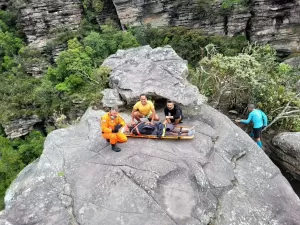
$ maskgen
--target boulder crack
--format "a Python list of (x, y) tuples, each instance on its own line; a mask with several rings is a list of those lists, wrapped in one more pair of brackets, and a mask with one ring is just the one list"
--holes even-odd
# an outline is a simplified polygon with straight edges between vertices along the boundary
[(236, 168), (236, 164), (237, 160), (238, 160), (245, 156), (247, 154), (245, 153), (247, 152), (243, 151), (239, 153), (234, 155), (231, 160), (231, 164), (232, 163), (234, 170)]
[(176, 221), (170, 216), (168, 212), (163, 209), (163, 208), (151, 194), (140, 185), (131, 177), (123, 170), (121, 168), (121, 170), (126, 177), (133, 183), (145, 192), (154, 202), (162, 211), (174, 224), (178, 225)]

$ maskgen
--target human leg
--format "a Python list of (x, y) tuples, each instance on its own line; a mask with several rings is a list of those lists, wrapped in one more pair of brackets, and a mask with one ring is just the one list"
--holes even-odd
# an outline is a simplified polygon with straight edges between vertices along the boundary
[(261, 138), (261, 134), (262, 128), (253, 128), (253, 133), (254, 139), (257, 144), (261, 149), (263, 145), (262, 144), (260, 136)]
[[(116, 145), (118, 139), (117, 137), (117, 133), (103, 133), (102, 136), (107, 139), (109, 139), (110, 143), (112, 147), (112, 150), (118, 152), (122, 150), (118, 147)], [(126, 137), (124, 134), (123, 135)]]
[[(156, 113), (153, 120), (155, 121), (159, 121), (159, 118), (157, 114)], [(153, 114), (149, 114), (148, 117), (148, 119), (152, 120), (153, 116)]]
[(123, 143), (127, 141), (127, 136), (123, 133), (119, 133), (121, 132), (117, 133), (116, 137), (117, 135), (117, 142), (122, 143)]
[(179, 118), (174, 118), (174, 123), (175, 125), (179, 124), (182, 119), (182, 116), (180, 114)]
[(135, 111), (133, 114), (135, 120), (137, 120), (137, 122), (141, 122), (141, 118), (143, 118), (143, 116), (139, 111)]

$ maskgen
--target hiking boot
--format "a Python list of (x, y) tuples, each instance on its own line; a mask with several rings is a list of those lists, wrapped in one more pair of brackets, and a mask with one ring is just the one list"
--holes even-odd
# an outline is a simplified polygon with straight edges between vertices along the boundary
[(110, 139), (106, 139), (106, 140), (109, 144), (110, 140)]
[(116, 152), (120, 152), (122, 150), (120, 148), (115, 145), (117, 144), (112, 144), (111, 147), (112, 145), (112, 150)]

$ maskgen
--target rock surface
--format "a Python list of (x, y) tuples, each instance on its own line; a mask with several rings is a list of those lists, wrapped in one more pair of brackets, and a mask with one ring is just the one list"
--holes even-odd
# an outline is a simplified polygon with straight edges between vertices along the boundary
[(25, 119), (20, 119), (12, 121), (8, 124), (5, 124), (4, 127), (5, 135), (6, 133), (7, 137), (12, 139), (15, 138), (23, 136), (27, 134), (32, 130), (33, 130), (33, 127), (36, 123), (41, 122), (41, 119), (36, 116), (32, 116)]
[(115, 89), (104, 89), (106, 90), (102, 91), (103, 97), (101, 101), (103, 107), (107, 107), (120, 106), (124, 105), (124, 102), (121, 101), (118, 91)]
[[(85, 224), (96, 225), (102, 224), (109, 225), (127, 224), (134, 225), (166, 225), (185, 224), (202, 225), (206, 224), (225, 225), (265, 225), (270, 224), (291, 225), (300, 224), (300, 201), (280, 171), (246, 134), (226, 117), (205, 104), (186, 113), (186, 123), (196, 125), (196, 137), (191, 141), (172, 141), (144, 139), (129, 139), (127, 143), (118, 145), (123, 149), (120, 153), (113, 152), (105, 140), (100, 138), (99, 117), (105, 112), (88, 110), (78, 125), (54, 131), (47, 137), (44, 150), (39, 160), (28, 166), (22, 171), (8, 190), (5, 197), (6, 209), (0, 213), (0, 224), (45, 225)], [(124, 118), (129, 120), (129, 114), (123, 114)]]
[(32, 46), (40, 48), (45, 46), (48, 41), (54, 38), (59, 30), (60, 29), (77, 30), (81, 21), (82, 17), (81, 2), (78, 0), (70, 0), (66, 1), (60, 0), (55, 1), (41, 0), (30, 0), (28, 4), (23, 5), (20, 11), (20, 23), (26, 36), (27, 40)]
[(297, 69), (300, 68), (300, 56), (296, 57), (293, 57), (286, 60), (283, 62)]
[(217, 34), (233, 36), (239, 34), (244, 34), (252, 41), (256, 41), (262, 43), (270, 43), (283, 55), (287, 55), (293, 52), (299, 52), (300, 48), (299, 40), (300, 34), (299, 26), (300, 24), (300, 0), (277, 1), (273, 0), (254, 0), (246, 6), (237, 6), (232, 10), (222, 8), (220, 1), (214, 1), (207, 3), (198, 0), (178, 1), (165, 0), (147, 1), (113, 0), (120, 20), (121, 24), (142, 25), (150, 24), (154, 26), (184, 26), (194, 28), (199, 28), (208, 34)]
[(272, 143), (278, 148), (273, 148), (271, 157), (272, 157), (286, 169), (290, 173), (296, 178), (300, 181), (300, 132), (285, 132), (277, 135), (272, 139)]
[(186, 61), (179, 57), (175, 51), (169, 46), (152, 49), (150, 46), (144, 46), (142, 47), (134, 48), (127, 50), (118, 50), (116, 54), (109, 56), (102, 64), (111, 68), (110, 83), (111, 88), (116, 89), (123, 99), (129, 104), (134, 104), (138, 98), (139, 100), (139, 95), (143, 93), (156, 98), (170, 99), (183, 105), (199, 105), (206, 101), (206, 97), (200, 95), (196, 86), (190, 84), (186, 79), (188, 72), (188, 66)]
[(251, 41), (257, 41), (261, 43), (268, 43), (272, 45), (279, 51), (284, 55), (288, 55), (292, 52), (300, 52), (300, 43), (299, 45), (300, 37), (300, 31), (299, 27), (300, 23), (300, 0), (288, 0), (284, 1), (268, 0), (254, 0), (253, 6), (252, 10), (255, 15), (251, 18)]
[[(105, 0), (103, 10), (97, 18), (98, 23), (102, 23), (108, 18), (113, 19), (119, 26), (119, 20), (122, 25), (133, 25), (133, 26), (150, 24), (154, 26), (182, 26), (201, 29), (205, 34), (216, 34), (232, 36), (240, 34), (245, 35), (249, 40), (258, 42), (272, 44), (284, 56), (294, 52), (300, 52), (300, 31), (299, 27), (300, 23), (300, 0), (274, 1), (276, 0), (254, 0), (246, 5), (237, 5), (232, 9), (224, 9), (219, 1), (206, 2), (208, 1), (190, 0), (186, 1), (180, 0), (175, 1), (167, 0), (148, 1), (110, 0)], [(37, 47), (41, 47), (45, 46), (47, 41), (52, 39), (59, 28), (64, 27), (70, 30), (77, 30), (82, 18), (81, 2), (77, 0), (62, 1), (30, 0), (28, 4), (24, 4), (21, 9), (20, 24), (23, 26), (28, 42)], [(0, 7), (6, 7), (6, 1), (0, 1)]]

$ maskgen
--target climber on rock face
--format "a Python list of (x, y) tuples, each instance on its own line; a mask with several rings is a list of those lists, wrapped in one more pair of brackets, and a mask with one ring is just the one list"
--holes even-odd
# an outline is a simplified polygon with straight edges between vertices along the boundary
[(122, 128), (121, 127), (125, 126), (125, 122), (118, 112), (118, 108), (116, 107), (112, 107), (110, 111), (103, 116), (102, 115), (101, 122), (102, 136), (108, 141), (106, 142), (110, 142), (113, 151), (120, 152), (121, 150), (120, 148), (116, 146), (117, 141), (118, 142), (122, 143), (127, 141), (127, 139), (126, 135), (118, 131)]
[(266, 114), (262, 111), (258, 109), (255, 109), (255, 106), (252, 104), (248, 104), (248, 109), (250, 112), (247, 120), (235, 120), (235, 122), (240, 122), (245, 124), (249, 124), (252, 120), (253, 124), (253, 132), (249, 135), (252, 136), (253, 136), (255, 141), (260, 148), (262, 148), (261, 135), (262, 130), (267, 126), (268, 122), (268, 120)]

